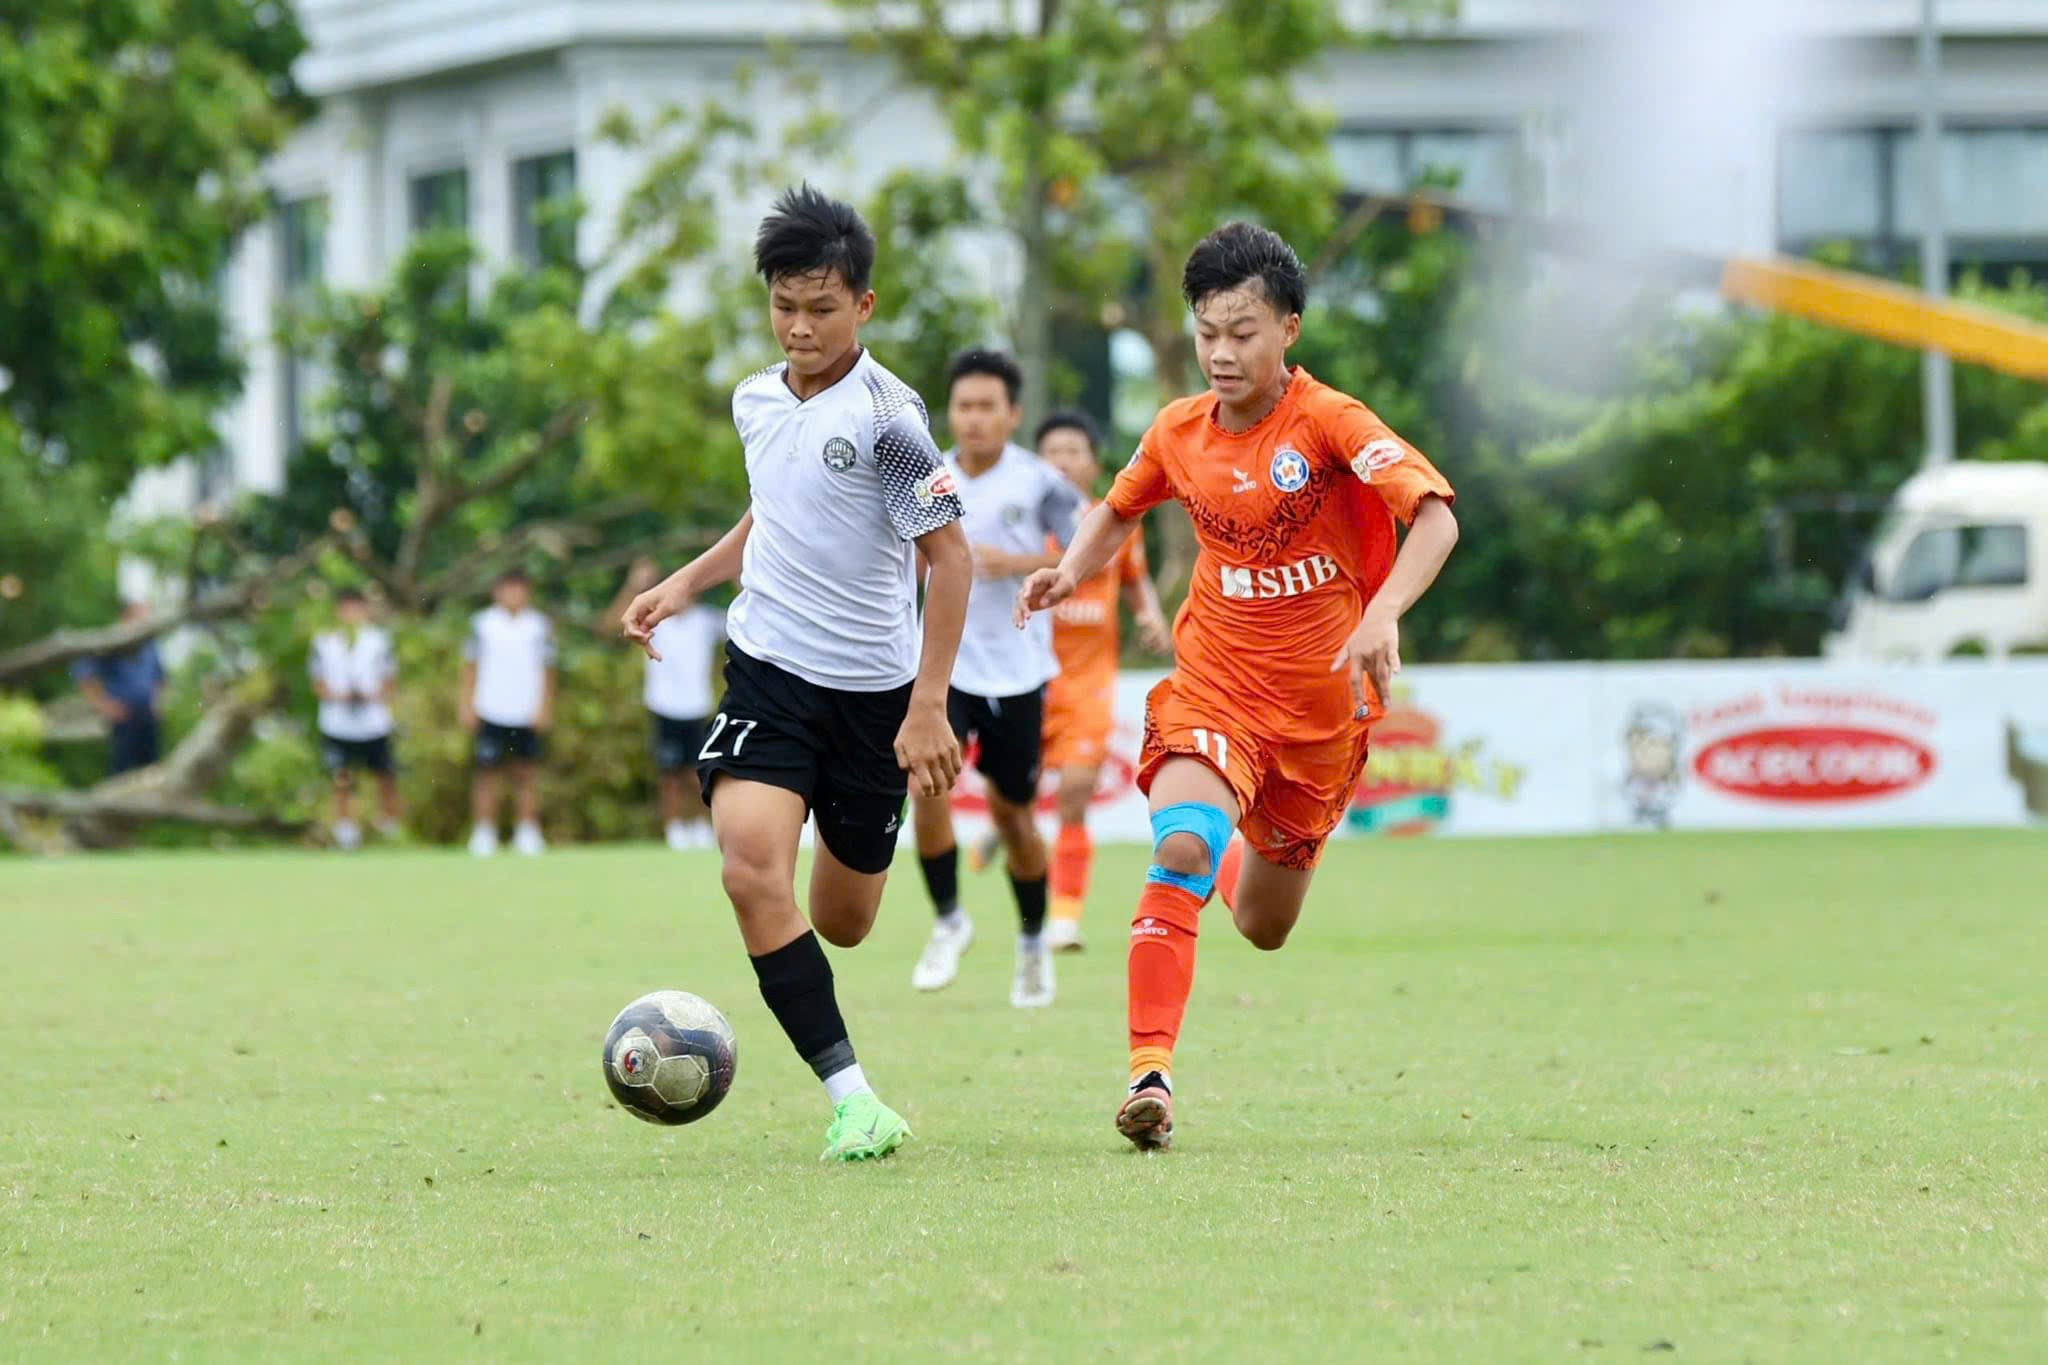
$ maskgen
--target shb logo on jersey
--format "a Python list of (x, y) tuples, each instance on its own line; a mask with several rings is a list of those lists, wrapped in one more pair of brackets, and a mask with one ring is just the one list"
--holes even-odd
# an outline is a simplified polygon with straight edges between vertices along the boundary
[(1397, 441), (1382, 439), (1369, 443), (1349, 463), (1356, 477), (1370, 484), (1377, 473), (1390, 467), (1405, 458), (1405, 449)]
[(823, 457), (826, 464), (836, 472), (845, 472), (851, 469), (856, 462), (857, 454), (856, 449), (852, 443), (844, 437), (834, 436), (825, 443), (823, 450)]
[(1219, 570), (1223, 596), (1227, 598), (1264, 599), (1290, 597), (1315, 590), (1337, 577), (1338, 567), (1328, 556), (1318, 554), (1286, 565), (1259, 568), (1224, 566)]
[(1310, 480), (1310, 466), (1305, 457), (1291, 446), (1282, 445), (1276, 452), (1271, 463), (1270, 474), (1273, 485), (1282, 493), (1292, 493), (1304, 487)]

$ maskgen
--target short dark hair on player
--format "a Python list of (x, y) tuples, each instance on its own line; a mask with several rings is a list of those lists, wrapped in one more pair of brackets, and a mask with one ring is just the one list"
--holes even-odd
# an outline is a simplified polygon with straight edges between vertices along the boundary
[(1101, 431), (1095, 420), (1083, 411), (1072, 409), (1054, 411), (1044, 418), (1039, 425), (1034, 436), (1034, 445), (1042, 444), (1045, 437), (1052, 432), (1060, 430), (1073, 430), (1079, 432), (1088, 443), (1091, 454), (1099, 454), (1102, 446)]
[(1305, 271), (1296, 253), (1277, 232), (1240, 220), (1218, 228), (1198, 243), (1189, 257), (1184, 270), (1182, 292), (1191, 309), (1215, 293), (1230, 291), (1256, 278), (1269, 299), (1282, 315), (1299, 314), (1305, 309), (1307, 289)]
[(833, 199), (806, 182), (784, 191), (758, 227), (755, 243), (756, 271), (770, 284), (787, 276), (829, 271), (837, 273), (855, 295), (864, 294), (869, 287), (877, 248), (872, 231), (852, 205)]
[(352, 586), (346, 586), (341, 588), (336, 592), (334, 600), (338, 606), (353, 603), (363, 603), (367, 600), (363, 591), (359, 588)]
[(1024, 381), (1024, 375), (1018, 363), (1006, 353), (992, 348), (970, 347), (956, 354), (949, 363), (947, 373), (948, 395), (960, 379), (974, 375), (987, 375), (999, 378), (1004, 383), (1009, 400), (1014, 405), (1019, 401)]
[(497, 575), (493, 582), (493, 586), (501, 586), (515, 583), (524, 584), (530, 587), (532, 583), (531, 577), (524, 568), (514, 566), (504, 570)]

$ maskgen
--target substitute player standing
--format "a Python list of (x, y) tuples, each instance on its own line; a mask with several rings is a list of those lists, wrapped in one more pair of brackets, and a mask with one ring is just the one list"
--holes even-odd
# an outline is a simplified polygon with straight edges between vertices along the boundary
[[(725, 615), (719, 608), (700, 602), (660, 623), (652, 642), (653, 654), (645, 660), (643, 700), (652, 724), (651, 752), (657, 775), (659, 808), (664, 840), (671, 850), (684, 851), (714, 846), (708, 820), (685, 817), (686, 785), (694, 779), (697, 757), (708, 735), (713, 707), (712, 675), (716, 653), (725, 636)], [(631, 600), (662, 579), (655, 561), (644, 557), (634, 562), (606, 618), (608, 629), (618, 629)]]
[[(1149, 695), (1139, 784), (1150, 798), (1156, 852), (1135, 913), (1127, 968), (1131, 1082), (1115, 1123), (1140, 1148), (1166, 1148), (1173, 1135), (1171, 1060), (1193, 980), (1199, 914), (1220, 881), (1238, 930), (1258, 948), (1278, 949), (1296, 922), (1326, 839), (1342, 818), (1366, 759), (1368, 725), (1382, 713), (1389, 675), (1399, 667), (1398, 622), (1433, 581), (1458, 538), (1450, 484), (1359, 401), (1323, 385), (1284, 358), (1299, 333), (1306, 284), (1298, 257), (1276, 233), (1236, 222), (1205, 237), (1186, 263), (1182, 289), (1195, 317), (1197, 358), (1210, 390), (1163, 408), (1103, 503), (1090, 513), (1059, 566), (1033, 574), (1018, 597), (1017, 620), (1054, 608), (1107, 563), (1146, 509), (1175, 497), (1191, 515), (1200, 546), (1189, 598), (1175, 629), (1176, 670)], [(1396, 520), (1411, 526), (1399, 543)]]
[[(1047, 855), (1032, 812), (1040, 774), (1045, 685), (1057, 671), (1048, 622), (1034, 622), (1022, 633), (1011, 625), (1012, 606), (1026, 574), (1057, 562), (1058, 549), (1071, 541), (1082, 503), (1076, 490), (1050, 466), (1009, 440), (1021, 420), (1022, 373), (1013, 358), (996, 351), (977, 348), (961, 352), (949, 365), (948, 423), (958, 445), (946, 457), (965, 510), (963, 525), (975, 560), (974, 584), (948, 698), (949, 719), (959, 741), (978, 740), (977, 767), (986, 781), (991, 821), (1004, 849), (1020, 925), (1011, 995), (1012, 1006), (1028, 1008), (1052, 1005), (1057, 987), (1043, 931), (1047, 909)], [(937, 922), (912, 972), (913, 988), (930, 992), (951, 984), (975, 929), (958, 901), (958, 851), (949, 798), (942, 795), (915, 800), (916, 841)]]
[[(766, 1003), (835, 1106), (823, 1158), (852, 1161), (888, 1155), (909, 1135), (908, 1124), (873, 1093), (858, 1062), (835, 998), (833, 971), (817, 937), (851, 948), (872, 929), (900, 826), (908, 773), (922, 796), (942, 796), (958, 775), (961, 754), (946, 717), (946, 692), (966, 608), (973, 567), (951, 478), (929, 434), (922, 400), (860, 347), (857, 330), (873, 311), (874, 236), (855, 210), (806, 186), (784, 193), (758, 230), (754, 256), (769, 293), (770, 321), (787, 360), (741, 381), (732, 400), (750, 484), (751, 510), (716, 546), (631, 602), (623, 632), (655, 654), (654, 631), (712, 587), (739, 578), (741, 588), (728, 613), (727, 689), (697, 759), (722, 858), (723, 881)], [(799, 837), (808, 816), (818, 829), (806, 919), (793, 892)], [(920, 647), (914, 567), (919, 552), (930, 565)]]
[(544, 736), (551, 727), (556, 683), (556, 648), (551, 621), (532, 606), (532, 583), (522, 569), (503, 572), (492, 587), (493, 605), (474, 615), (464, 649), (459, 712), (463, 725), (473, 733), (472, 832), (468, 847), (474, 856), (487, 857), (497, 853), (501, 771), (509, 768), (515, 789), (516, 820), (513, 845), (520, 854), (537, 855), (546, 850), (540, 823), (539, 764), (544, 752)]
[(397, 665), (389, 634), (370, 620), (370, 605), (360, 590), (345, 587), (336, 594), (337, 628), (314, 637), (308, 663), (318, 704), (317, 722), (323, 764), (333, 777), (335, 807), (334, 838), (337, 848), (354, 851), (362, 842), (361, 829), (354, 817), (354, 770), (373, 773), (379, 787), (379, 833), (392, 838), (399, 832), (400, 803), (391, 743), (394, 726), (391, 705), (396, 695)]
[[(1053, 610), (1053, 644), (1060, 671), (1047, 687), (1043, 763), (1055, 774), (1059, 828), (1052, 852), (1047, 946), (1056, 952), (1081, 949), (1080, 923), (1092, 869), (1093, 845), (1085, 819), (1097, 789), (1113, 726), (1120, 651), (1118, 597), (1130, 608), (1144, 648), (1159, 655), (1170, 652), (1170, 638), (1157, 592), (1148, 572), (1142, 534), (1129, 535), (1106, 569), (1083, 582)], [(1101, 476), (1098, 428), (1081, 412), (1055, 412), (1040, 422), (1035, 441), (1040, 457), (1066, 477), (1091, 504)]]

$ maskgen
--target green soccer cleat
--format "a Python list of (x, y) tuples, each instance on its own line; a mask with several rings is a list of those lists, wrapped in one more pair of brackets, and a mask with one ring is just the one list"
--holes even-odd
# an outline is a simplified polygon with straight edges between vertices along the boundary
[(902, 1117), (882, 1103), (871, 1091), (863, 1091), (850, 1096), (836, 1106), (834, 1119), (827, 1130), (827, 1146), (819, 1159), (852, 1162), (886, 1157), (911, 1135), (910, 1127)]

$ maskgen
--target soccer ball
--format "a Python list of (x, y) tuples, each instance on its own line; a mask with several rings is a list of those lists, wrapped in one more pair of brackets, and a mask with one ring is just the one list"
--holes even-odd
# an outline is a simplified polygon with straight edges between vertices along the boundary
[(612, 1094), (622, 1108), (645, 1121), (667, 1125), (688, 1124), (709, 1115), (729, 1092), (736, 1068), (736, 1038), (729, 1023), (720, 1011), (697, 995), (665, 989), (644, 995), (623, 1008), (608, 1029), (603, 1050), (604, 1076)]

